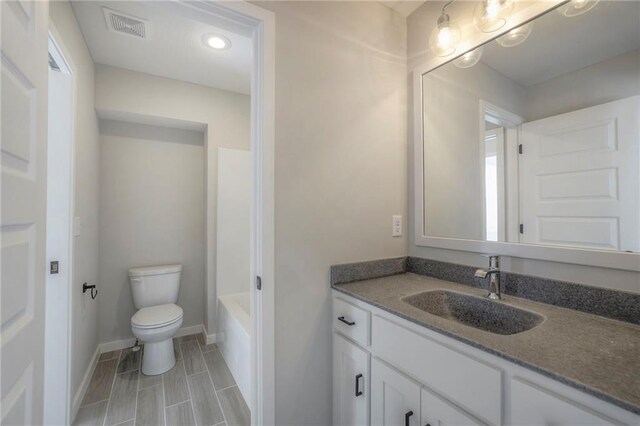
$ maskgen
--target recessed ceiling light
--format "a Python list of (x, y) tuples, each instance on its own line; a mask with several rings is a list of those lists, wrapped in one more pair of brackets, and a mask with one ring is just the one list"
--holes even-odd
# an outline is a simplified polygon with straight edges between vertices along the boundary
[(217, 34), (207, 34), (203, 36), (203, 41), (205, 45), (211, 48), (218, 50), (225, 50), (231, 48), (231, 41), (227, 37)]

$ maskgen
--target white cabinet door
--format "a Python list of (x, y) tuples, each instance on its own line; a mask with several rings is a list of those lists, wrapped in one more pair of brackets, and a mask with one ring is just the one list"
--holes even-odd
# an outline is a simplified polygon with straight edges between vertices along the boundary
[(334, 332), (333, 347), (333, 424), (337, 426), (362, 425), (368, 425), (369, 411), (369, 381), (370, 377), (369, 360), (369, 353), (365, 351), (338, 334)]
[(418, 426), (420, 419), (420, 396), (421, 386), (415, 382), (376, 358), (373, 358), (371, 376), (371, 424), (375, 426)]
[(606, 426), (619, 425), (620, 423), (606, 417), (590, 409), (555, 393), (538, 386), (523, 379), (516, 378), (511, 381), (511, 412), (513, 425), (533, 425), (566, 426), (578, 425), (585, 426), (591, 425)]
[(459, 408), (424, 387), (421, 394), (421, 424), (424, 426), (456, 426), (479, 425), (483, 424), (464, 412)]

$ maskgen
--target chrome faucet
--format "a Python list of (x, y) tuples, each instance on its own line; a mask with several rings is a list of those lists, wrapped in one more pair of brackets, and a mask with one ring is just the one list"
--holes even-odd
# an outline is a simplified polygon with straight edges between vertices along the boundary
[(489, 287), (489, 294), (486, 296), (491, 299), (497, 300), (501, 299), (500, 288), (500, 280), (499, 257), (497, 256), (489, 256), (489, 269), (477, 269), (475, 273), (475, 277), (482, 278), (487, 278), (487, 276), (490, 276)]

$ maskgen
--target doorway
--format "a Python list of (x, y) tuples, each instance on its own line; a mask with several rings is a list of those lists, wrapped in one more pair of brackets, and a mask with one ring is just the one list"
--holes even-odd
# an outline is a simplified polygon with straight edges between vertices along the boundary
[(73, 184), (74, 166), (73, 143), (74, 89), (74, 73), (54, 35), (49, 33), (48, 107), (47, 193), (46, 230), (46, 253), (47, 267), (45, 285), (45, 365), (44, 388), (44, 418), (47, 424), (68, 424), (70, 417), (70, 387), (71, 371), (70, 366), (71, 318), (73, 239)]

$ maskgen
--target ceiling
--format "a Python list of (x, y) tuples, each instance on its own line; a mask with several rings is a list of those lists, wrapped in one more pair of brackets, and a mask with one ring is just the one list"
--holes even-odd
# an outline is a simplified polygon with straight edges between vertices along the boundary
[(640, 48), (640, 1), (601, 1), (594, 9), (580, 16), (568, 18), (553, 10), (535, 21), (532, 34), (523, 44), (506, 49), (495, 42), (486, 44), (482, 58), (483, 62), (522, 86), (530, 86)]
[[(72, 1), (72, 6), (94, 62), (217, 88), (246, 94), (250, 94), (251, 52), (251, 39), (237, 34), (176, 13), (175, 5), (162, 1), (151, 2), (131, 1)], [(108, 28), (103, 11), (103, 6), (148, 21), (146, 40), (112, 31)], [(227, 50), (215, 50), (208, 47), (202, 42), (202, 36), (209, 33), (221, 34), (231, 40), (232, 47)]]
[(401, 15), (406, 18), (423, 4), (427, 1), (425, 0), (379, 0), (383, 4), (399, 13)]

